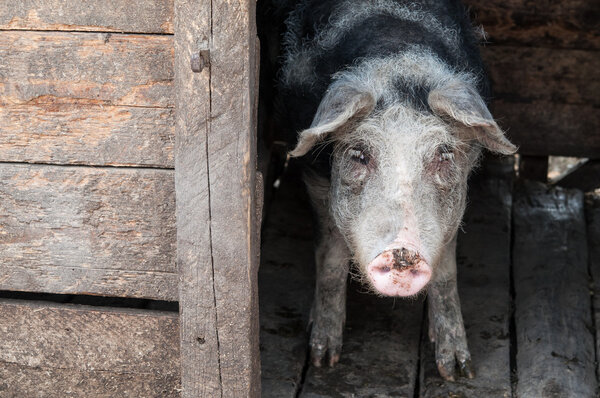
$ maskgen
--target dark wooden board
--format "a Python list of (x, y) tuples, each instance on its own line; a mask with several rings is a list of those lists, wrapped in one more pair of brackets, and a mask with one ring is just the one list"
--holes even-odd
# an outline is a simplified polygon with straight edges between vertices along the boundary
[[(456, 382), (446, 382), (440, 377), (434, 360), (435, 354), (427, 336), (423, 338), (420, 396), (429, 398), (438, 397), (511, 398), (509, 325), (511, 312), (510, 303), (510, 256), (512, 189), (511, 173), (501, 176), (502, 166), (498, 170), (479, 171), (477, 175), (471, 178), (469, 190), (469, 202), (464, 219), (464, 232), (459, 234), (457, 251), (458, 267), (458, 285), (461, 304), (475, 375), (474, 379), (458, 378)], [(510, 170), (511, 166), (509, 161), (504, 168)]]
[(421, 332), (424, 303), (422, 299), (405, 299), (381, 298), (357, 291), (362, 287), (350, 283), (348, 295), (347, 321), (344, 333), (344, 342), (340, 361), (334, 368), (316, 368), (311, 365), (308, 369), (304, 385), (299, 397), (305, 398), (330, 397), (413, 397), (416, 383), (419, 364), (419, 337)]
[(600, 113), (597, 107), (586, 105), (560, 104), (542, 101), (520, 102), (511, 102), (499, 99), (493, 102), (493, 113), (502, 128), (506, 129), (511, 141), (519, 146), (519, 153), (526, 155), (541, 156), (552, 155), (556, 156), (597, 157), (600, 152), (600, 143), (595, 132), (600, 128)]
[(221, 382), (220, 344), (217, 326), (217, 312), (215, 300), (214, 275), (211, 244), (211, 220), (207, 149), (207, 137), (210, 132), (211, 105), (210, 100), (210, 67), (206, 67), (200, 72), (194, 73), (191, 68), (191, 58), (199, 53), (200, 47), (208, 48), (212, 26), (210, 2), (199, 0), (174, 0), (175, 59), (174, 64), (176, 112), (176, 137), (175, 174), (177, 226), (177, 261), (179, 269), (179, 303), (181, 327), (181, 366), (183, 398), (201, 398), (224, 397)]
[(164, 167), (173, 167), (174, 118), (173, 77), (173, 37), (162, 36), (59, 32), (0, 32), (0, 114), (0, 161), (70, 164), (113, 165), (134, 165)]
[(0, 303), (0, 395), (4, 397), (121, 397), (125, 396), (154, 397), (178, 397), (180, 388), (179, 375), (179, 324), (177, 313), (55, 304), (44, 302), (10, 300), (2, 299)]
[(482, 48), (482, 55), (489, 72), (489, 76), (492, 82), (494, 98), (515, 102), (545, 101), (560, 104), (573, 104), (600, 107), (600, 99), (597, 94), (600, 90), (600, 58), (597, 51), (592, 51), (565, 49), (493, 45)]
[(553, 184), (567, 188), (576, 188), (586, 192), (591, 191), (600, 187), (600, 159), (593, 159), (580, 164), (573, 168), (566, 174), (559, 177)]
[(314, 259), (313, 232), (309, 205), (299, 173), (288, 169), (279, 188), (273, 195), (271, 205), (265, 220), (262, 236), (261, 264), (259, 273), (260, 311), (261, 386), (263, 398), (295, 398), (299, 389), (308, 346), (308, 317), (313, 298), (314, 286)]
[[(589, 268), (593, 283), (593, 306), (595, 326), (596, 353), (600, 352), (600, 329), (597, 324), (600, 320), (600, 193), (588, 193), (585, 199), (585, 206), (587, 229), (587, 240), (589, 252)], [(600, 375), (600, 364), (597, 363), (596, 376)]]
[(471, 14), (476, 24), (482, 24), (488, 36), (488, 40), (493, 43), (503, 43), (521, 45), (546, 47), (600, 49), (600, 25), (599, 21), (600, 5), (597, 1), (579, 0), (556, 1), (552, 0), (533, 1), (521, 0), (465, 0), (464, 4), (471, 8)]
[(483, 48), (482, 55), (490, 73), (494, 99), (492, 106), (493, 114), (515, 144), (519, 145), (519, 152), (524, 155), (541, 156), (551, 155), (589, 157), (597, 156), (600, 152), (600, 143), (592, 132), (600, 130), (600, 100), (597, 94), (600, 90), (600, 59), (597, 55), (597, 51), (495, 45)]
[(148, 298), (177, 301), (177, 271), (175, 261), (175, 202), (172, 170), (101, 168), (15, 164), (3, 163), (0, 167), (0, 289), (56, 293), (95, 294), (115, 296)]
[(524, 179), (534, 180), (542, 182), (547, 182), (548, 178), (549, 156), (535, 156), (521, 155), (519, 159), (519, 178)]
[(558, 188), (548, 189), (545, 184), (529, 182), (522, 185), (515, 193), (513, 220), (514, 229), (513, 264), (515, 299), (515, 318), (517, 347), (516, 364), (518, 381), (516, 393), (518, 398), (541, 397), (595, 397), (597, 385), (595, 370), (594, 342), (590, 300), (586, 234), (583, 205), (583, 195), (581, 191)]
[(53, 0), (0, 0), (0, 30), (40, 30), (85, 31), (129, 32), (138, 33), (173, 33), (173, 0), (139, 0), (135, 1), (121, 0), (115, 0), (99, 1), (95, 0), (75, 1)]

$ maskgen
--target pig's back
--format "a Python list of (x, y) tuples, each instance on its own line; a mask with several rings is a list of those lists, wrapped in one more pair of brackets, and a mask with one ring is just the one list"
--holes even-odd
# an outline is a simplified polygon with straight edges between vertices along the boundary
[[(360, 0), (350, 1), (328, 0), (306, 0), (299, 2), (287, 21), (287, 31), (284, 42), (284, 54), (280, 85), (284, 94), (286, 111), (290, 118), (287, 123), (291, 128), (291, 138), (294, 143), (296, 131), (308, 127), (333, 74), (364, 59), (385, 57), (419, 46), (433, 53), (453, 69), (466, 71), (483, 76), (483, 69), (476, 40), (465, 9), (459, 1), (446, 0), (413, 2), (397, 0)], [(483, 96), (488, 97), (487, 88), (483, 83), (480, 89)]]

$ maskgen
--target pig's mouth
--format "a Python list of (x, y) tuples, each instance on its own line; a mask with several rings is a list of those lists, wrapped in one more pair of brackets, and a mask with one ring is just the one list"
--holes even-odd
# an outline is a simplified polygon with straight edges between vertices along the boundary
[(368, 264), (367, 271), (370, 280), (376, 290), (380, 293), (387, 296), (398, 296), (405, 297), (415, 295), (424, 288), (431, 278), (432, 270), (429, 265), (417, 251), (404, 248), (393, 248), (384, 251)]

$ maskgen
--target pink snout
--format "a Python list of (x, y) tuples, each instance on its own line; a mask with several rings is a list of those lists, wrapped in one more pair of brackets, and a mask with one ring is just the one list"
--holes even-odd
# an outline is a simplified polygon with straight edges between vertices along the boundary
[(430, 266), (418, 252), (404, 248), (387, 249), (380, 254), (372, 261), (367, 265), (367, 273), (373, 285), (378, 292), (388, 296), (401, 296), (403, 297), (415, 295), (429, 282), (432, 274), (432, 270)]

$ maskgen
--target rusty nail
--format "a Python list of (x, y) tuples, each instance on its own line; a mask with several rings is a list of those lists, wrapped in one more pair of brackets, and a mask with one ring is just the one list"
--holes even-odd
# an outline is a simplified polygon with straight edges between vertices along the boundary
[(201, 50), (197, 53), (192, 55), (191, 60), (191, 67), (192, 71), (198, 73), (202, 71), (205, 67), (210, 65), (209, 50)]

